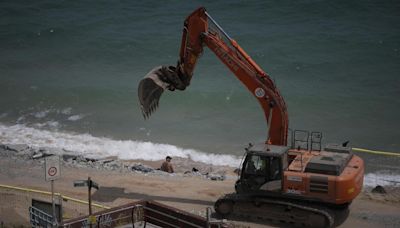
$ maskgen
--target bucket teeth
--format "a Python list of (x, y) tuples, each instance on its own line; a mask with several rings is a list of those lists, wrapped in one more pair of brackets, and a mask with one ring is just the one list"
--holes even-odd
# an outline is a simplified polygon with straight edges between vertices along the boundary
[(154, 80), (150, 77), (146, 77), (140, 81), (138, 89), (138, 93), (141, 110), (143, 115), (144, 119), (148, 119), (151, 114), (155, 111), (160, 98), (164, 90), (161, 86), (157, 85)]
[(159, 100), (161, 96), (165, 89), (170, 89), (168, 90), (173, 91), (176, 89), (180, 90), (184, 90), (189, 84), (190, 78), (182, 74), (176, 67), (172, 66), (161, 66), (152, 69), (144, 78), (140, 81), (138, 89), (138, 95), (141, 109), (144, 119), (148, 119), (153, 112), (158, 108), (159, 104)]

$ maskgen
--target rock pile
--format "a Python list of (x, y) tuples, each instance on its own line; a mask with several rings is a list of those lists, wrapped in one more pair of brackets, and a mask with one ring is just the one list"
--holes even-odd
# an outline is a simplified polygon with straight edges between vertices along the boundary
[(128, 173), (130, 172), (137, 173), (157, 175), (176, 176), (197, 176), (216, 181), (222, 181), (226, 179), (225, 172), (217, 171), (219, 172), (211, 172), (201, 173), (198, 169), (194, 168), (190, 171), (182, 173), (176, 173), (170, 174), (140, 163), (109, 158), (99, 159), (91, 158), (75, 154), (71, 151), (53, 148), (36, 148), (23, 144), (12, 145), (10, 144), (0, 144), (0, 157), (6, 157), (20, 160), (22, 159), (27, 162), (36, 162), (40, 164), (44, 163), (44, 157), (55, 155), (60, 155), (62, 165), (68, 167), (85, 168), (109, 171), (116, 171)]

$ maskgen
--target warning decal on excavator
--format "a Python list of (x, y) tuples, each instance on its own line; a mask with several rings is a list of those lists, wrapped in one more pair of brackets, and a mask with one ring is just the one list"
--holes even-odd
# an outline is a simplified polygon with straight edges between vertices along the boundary
[(287, 189), (286, 193), (287, 192), (288, 193), (300, 195), (301, 194), (300, 190), (292, 189)]
[(289, 181), (302, 182), (302, 177), (296, 176), (287, 176), (287, 180)]
[(259, 87), (255, 89), (255, 93), (254, 91), (256, 97), (261, 98), (265, 96), (265, 91), (261, 88)]

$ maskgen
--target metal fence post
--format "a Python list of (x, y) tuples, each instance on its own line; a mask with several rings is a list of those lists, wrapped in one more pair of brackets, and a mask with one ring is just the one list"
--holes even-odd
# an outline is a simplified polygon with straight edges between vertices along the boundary
[(211, 209), (212, 208), (208, 207), (206, 209), (206, 219), (207, 219), (206, 223), (206, 227), (208, 228), (212, 227), (210, 226), (211, 214)]
[(59, 196), (58, 199), (59, 197), (60, 212), (60, 224), (64, 223), (63, 222), (63, 204), (62, 206), (63, 202), (63, 198), (61, 194), (57, 195)]

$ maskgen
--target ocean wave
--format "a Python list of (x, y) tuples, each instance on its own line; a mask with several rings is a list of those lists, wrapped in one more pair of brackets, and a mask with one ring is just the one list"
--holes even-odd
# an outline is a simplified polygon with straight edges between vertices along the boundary
[(364, 186), (373, 187), (377, 186), (378, 185), (384, 186), (395, 185), (400, 184), (400, 176), (399, 174), (384, 172), (386, 171), (380, 171), (382, 172), (371, 173), (365, 174), (364, 179)]
[[(163, 160), (167, 155), (189, 159), (198, 162), (215, 165), (222, 166), (238, 167), (240, 163), (240, 158), (232, 155), (216, 154), (208, 153), (191, 149), (185, 149), (173, 145), (131, 140), (116, 140), (104, 137), (96, 137), (89, 134), (82, 134), (63, 132), (55, 132), (47, 130), (33, 128), (22, 124), (18, 124), (10, 126), (0, 124), (0, 143), (5, 144), (26, 144), (33, 147), (47, 147), (61, 149), (56, 151), (62, 151), (62, 149), (85, 156), (95, 158), (102, 158), (112, 156), (116, 156), (120, 159), (126, 160), (133, 159), (140, 159), (152, 161)], [(383, 171), (372, 173), (367, 173), (364, 178), (364, 186), (368, 187), (396, 185), (400, 179), (400, 175)], [(52, 124), (46, 122), (44, 125)]]
[(68, 108), (65, 108), (61, 110), (59, 110), (60, 112), (61, 113), (65, 115), (68, 115), (72, 113), (72, 108), (70, 107), (66, 107)]
[(40, 111), (32, 114), (33, 116), (39, 119), (43, 118), (47, 116), (51, 110), (43, 110), (45, 111)]
[[(33, 124), (32, 126), (41, 128), (46, 126), (53, 127), (59, 127), (60, 124), (55, 123), (61, 121), (77, 121), (85, 118), (88, 114), (73, 113), (72, 107), (67, 107), (61, 109), (51, 108), (40, 110), (33, 112), (26, 112), (21, 115), (15, 122), (18, 124), (24, 124), (28, 125)], [(8, 113), (0, 114), (0, 118), (6, 117)], [(28, 111), (29, 111), (35, 108), (29, 108)], [(46, 122), (38, 122), (36, 121), (48, 121)]]
[(76, 121), (81, 119), (84, 118), (84, 115), (73, 115), (69, 117), (68, 116), (67, 120), (72, 121)]
[(42, 123), (35, 123), (34, 126), (39, 128), (48, 127), (52, 128), (57, 129), (60, 127), (60, 123), (57, 121), (52, 120), (54, 121), (49, 121)]
[(224, 155), (208, 153), (191, 149), (185, 149), (173, 145), (131, 140), (116, 140), (104, 137), (96, 137), (89, 134), (79, 134), (63, 132), (55, 132), (47, 130), (33, 128), (22, 124), (7, 126), (0, 124), (0, 143), (7, 144), (26, 144), (33, 147), (48, 147), (68, 150), (86, 156), (96, 158), (101, 158), (111, 156), (116, 156), (120, 159), (128, 160), (129, 159), (140, 159), (154, 161), (164, 159), (167, 155), (171, 156), (185, 158), (195, 161), (215, 165), (224, 165), (233, 167), (237, 167), (241, 161), (238, 157), (231, 155)]

